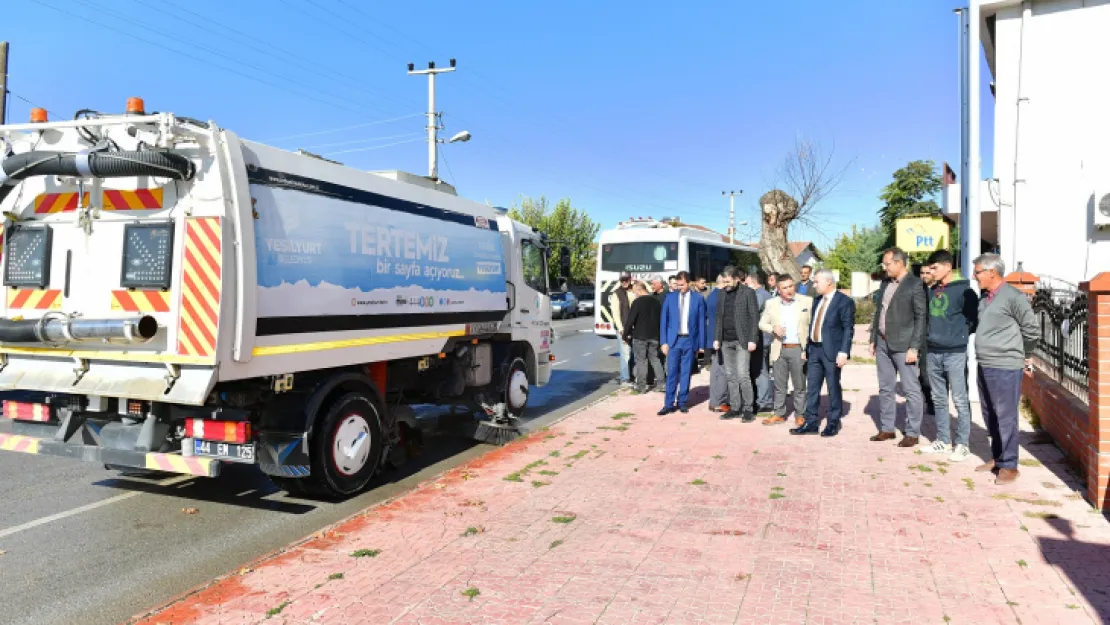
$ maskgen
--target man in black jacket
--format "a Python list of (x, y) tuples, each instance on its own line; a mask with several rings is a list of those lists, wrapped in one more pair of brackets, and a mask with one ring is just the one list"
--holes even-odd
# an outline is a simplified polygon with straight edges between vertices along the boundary
[(632, 303), (628, 318), (624, 328), (624, 340), (632, 342), (635, 366), (635, 384), (634, 393), (642, 393), (647, 391), (647, 368), (650, 361), (656, 387), (663, 387), (665, 383), (665, 374), (659, 358), (660, 318), (661, 305), (654, 297), (648, 297), (646, 286), (637, 282), (633, 288), (636, 296)]
[(899, 377), (907, 400), (904, 436), (898, 447), (912, 448), (918, 444), (923, 413), (923, 398), (919, 377), (918, 360), (926, 339), (927, 307), (924, 286), (920, 279), (910, 273), (907, 254), (899, 248), (891, 248), (884, 252), (882, 264), (888, 276), (879, 291), (877, 308), (871, 325), (870, 352), (877, 360), (881, 430), (871, 438), (872, 442), (895, 439), (896, 405), (895, 388)]
[(750, 372), (750, 354), (755, 351), (762, 338), (758, 327), (759, 309), (755, 292), (743, 283), (745, 273), (732, 266), (728, 266), (722, 272), (726, 280), (726, 288), (718, 297), (716, 310), (712, 314), (716, 315), (713, 348), (720, 351), (727, 373), (730, 397), (730, 411), (720, 418), (727, 419), (742, 416), (742, 421), (748, 423), (756, 420), (752, 410), (754, 397)]
[[(944, 249), (933, 253), (928, 260), (936, 282), (929, 295), (928, 306), (930, 317), (927, 338), (928, 351), (926, 355), (932, 391), (937, 434), (932, 446), (924, 449), (925, 453), (951, 453), (948, 461), (959, 462), (970, 458), (969, 443), (971, 420), (971, 411), (968, 394), (967, 371), (967, 353), (970, 334), (975, 333), (978, 317), (978, 296), (968, 280), (953, 278), (953, 255)], [(954, 439), (951, 435), (948, 406), (949, 388), (956, 408), (957, 427)]]

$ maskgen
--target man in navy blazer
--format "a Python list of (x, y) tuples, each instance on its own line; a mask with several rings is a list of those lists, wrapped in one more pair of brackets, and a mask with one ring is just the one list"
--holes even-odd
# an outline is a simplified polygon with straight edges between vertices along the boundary
[(818, 434), (820, 421), (819, 408), (822, 383), (827, 383), (829, 399), (826, 428), (819, 433), (826, 438), (839, 434), (843, 409), (841, 383), (841, 370), (849, 360), (854, 330), (855, 302), (849, 297), (837, 291), (833, 274), (830, 270), (822, 269), (817, 272), (813, 284), (815, 299), (813, 303), (808, 343), (804, 357), (808, 364), (806, 422), (800, 427), (789, 430), (792, 435)]
[(675, 289), (667, 295), (662, 308), (660, 324), (660, 340), (661, 348), (666, 357), (667, 374), (665, 404), (658, 414), (663, 417), (677, 409), (683, 413), (688, 412), (688, 392), (695, 359), (699, 351), (703, 351), (706, 344), (707, 311), (705, 298), (701, 294), (690, 291), (690, 274), (683, 270), (675, 276)]

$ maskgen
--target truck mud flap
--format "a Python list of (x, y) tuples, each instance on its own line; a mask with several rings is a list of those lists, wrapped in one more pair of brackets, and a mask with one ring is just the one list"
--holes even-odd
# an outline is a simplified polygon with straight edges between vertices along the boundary
[(264, 432), (259, 434), (259, 444), (256, 452), (259, 466), (263, 473), (273, 476), (295, 478), (308, 477), (311, 473), (311, 465), (306, 434), (300, 433), (286, 433)]
[(215, 477), (219, 475), (221, 464), (218, 460), (194, 457), (184, 457), (178, 454), (110, 449), (97, 446), (77, 443), (67, 443), (21, 435), (0, 433), (0, 451), (9, 451), (41, 455), (46, 455), (126, 467), (205, 477)]

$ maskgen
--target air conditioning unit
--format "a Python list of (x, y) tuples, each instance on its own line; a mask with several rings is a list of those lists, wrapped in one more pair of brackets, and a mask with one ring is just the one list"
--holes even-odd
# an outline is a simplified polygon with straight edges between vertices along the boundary
[(1094, 196), (1094, 206), (1093, 223), (1096, 228), (1105, 228), (1110, 227), (1110, 189), (1104, 188), (1100, 188), (1095, 191)]

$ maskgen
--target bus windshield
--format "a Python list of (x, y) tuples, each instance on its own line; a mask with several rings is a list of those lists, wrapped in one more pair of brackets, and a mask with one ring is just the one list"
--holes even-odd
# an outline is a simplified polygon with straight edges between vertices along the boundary
[(678, 252), (678, 242), (632, 242), (606, 244), (602, 246), (601, 261), (601, 267), (602, 271), (625, 272), (646, 272), (672, 270), (677, 268)]

